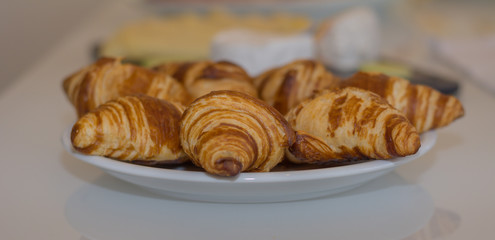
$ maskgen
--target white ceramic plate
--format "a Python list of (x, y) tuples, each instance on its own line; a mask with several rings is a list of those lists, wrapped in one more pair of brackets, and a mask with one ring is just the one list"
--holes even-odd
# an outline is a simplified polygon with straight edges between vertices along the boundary
[(398, 166), (415, 159), (421, 156), (432, 148), (436, 141), (436, 132), (432, 131), (421, 134), (421, 147), (417, 153), (410, 156), (388, 160), (377, 160), (356, 164), (336, 167), (305, 170), (293, 170), (262, 173), (242, 173), (234, 178), (217, 177), (201, 171), (186, 169), (180, 166), (176, 168), (159, 168), (136, 165), (98, 156), (90, 156), (79, 153), (73, 149), (70, 139), (70, 127), (63, 134), (62, 141), (66, 150), (76, 158), (100, 168), (109, 174), (126, 181), (167, 196), (190, 200), (216, 202), (246, 203), (265, 202), (278, 202), (308, 199), (337, 193), (352, 189), (393, 170)]

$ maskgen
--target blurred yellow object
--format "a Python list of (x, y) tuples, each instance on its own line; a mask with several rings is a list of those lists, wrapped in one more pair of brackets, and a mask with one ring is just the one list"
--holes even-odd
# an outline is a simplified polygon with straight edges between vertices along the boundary
[(400, 77), (405, 78), (410, 78), (412, 74), (411, 69), (406, 66), (402, 64), (387, 62), (371, 62), (364, 64), (360, 67), (359, 71), (370, 72), (379, 72), (383, 73), (387, 75)]
[(100, 56), (117, 57), (124, 57), (131, 60), (136, 61), (148, 66), (155, 65), (161, 62), (205, 59), (209, 57), (209, 52), (211, 40), (216, 33), (227, 29), (238, 28), (286, 34), (293, 34), (307, 30), (312, 24), (308, 17), (277, 13), (267, 15), (253, 14), (239, 15), (217, 9), (203, 15), (195, 13), (184, 13), (146, 19), (128, 24), (119, 30), (102, 44), (99, 52)]

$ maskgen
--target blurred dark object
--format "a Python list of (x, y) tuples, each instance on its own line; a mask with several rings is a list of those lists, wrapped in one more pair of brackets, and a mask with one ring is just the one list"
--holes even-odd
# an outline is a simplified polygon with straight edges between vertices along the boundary
[(451, 79), (449, 79), (443, 76), (437, 75), (433, 73), (419, 70), (420, 69), (413, 69), (412, 74), (409, 79), (412, 83), (416, 84), (420, 84), (429, 86), (445, 94), (456, 95), (459, 89), (459, 83)]
[[(386, 60), (388, 61), (381, 61), (364, 64), (359, 70), (363, 71), (374, 72), (380, 72), (391, 76), (395, 76), (407, 79), (414, 84), (419, 84), (429, 86), (445, 94), (456, 95), (459, 89), (459, 83), (456, 81), (447, 77), (432, 71), (411, 66), (407, 64)], [(340, 73), (339, 75), (347, 76), (353, 73), (346, 73), (344, 74)]]

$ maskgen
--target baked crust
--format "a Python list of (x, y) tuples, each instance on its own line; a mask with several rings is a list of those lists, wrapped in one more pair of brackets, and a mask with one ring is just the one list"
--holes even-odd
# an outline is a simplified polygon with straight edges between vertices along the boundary
[(255, 78), (255, 85), (257, 86), (260, 98), (275, 108), (283, 114), (287, 113), (290, 109), (309, 97), (313, 96), (315, 92), (330, 88), (335, 88), (338, 84), (338, 78), (328, 72), (322, 64), (316, 61), (310, 60), (298, 60), (288, 64), (268, 71)]
[(179, 123), (182, 112), (172, 103), (144, 95), (122, 97), (109, 101), (83, 116), (74, 124), (71, 134), (71, 140), (75, 149), (86, 154), (103, 156), (121, 160), (153, 165), (160, 163), (174, 163), (186, 161), (186, 156), (182, 150), (179, 139)]
[(419, 133), (445, 126), (464, 115), (464, 109), (462, 103), (454, 96), (444, 94), (428, 86), (411, 84), (408, 80), (397, 77), (389, 76), (380, 73), (358, 72), (349, 78), (342, 81), (341, 86), (350, 86), (359, 88), (374, 92), (382, 97), (395, 108), (402, 112), (416, 128)]
[(382, 98), (376, 94), (361, 89), (349, 87), (332, 91), (328, 90), (324, 91), (319, 95), (303, 102), (291, 110), (287, 115), (288, 121), (296, 131), (296, 142), (289, 149), (288, 156), (291, 161), (299, 163), (305, 162), (316, 163), (321, 163), (333, 161), (344, 161), (364, 159), (387, 159), (415, 154), (420, 146), (420, 138), (415, 128), (402, 113), (392, 107)]
[(257, 92), (252, 79), (245, 71), (244, 69), (237, 65), (226, 61), (212, 62), (214, 61), (199, 61), (195, 62), (177, 62), (167, 63), (154, 67), (155, 71), (167, 74), (173, 77), (183, 84), (191, 96), (195, 99), (213, 91), (226, 90), (236, 91), (245, 93), (254, 97), (257, 97)]
[(191, 159), (193, 163), (203, 168), (210, 173), (223, 176), (234, 176), (241, 172), (249, 171), (264, 172), (269, 171), (283, 159), (285, 149), (291, 145), (295, 139), (294, 132), (282, 115), (270, 106), (260, 100), (246, 94), (239, 92), (223, 90), (210, 93), (195, 100), (184, 112), (180, 126), (180, 139), (184, 150)]
[(102, 58), (94, 63), (80, 70), (68, 77), (63, 82), (63, 87), (66, 94), (71, 102), (75, 107), (79, 117), (108, 101), (123, 96), (135, 94), (143, 94), (180, 104), (187, 105), (191, 100), (184, 88), (181, 84), (171, 77), (164, 74), (155, 72), (141, 67), (129, 64), (122, 64), (121, 59), (113, 58)]

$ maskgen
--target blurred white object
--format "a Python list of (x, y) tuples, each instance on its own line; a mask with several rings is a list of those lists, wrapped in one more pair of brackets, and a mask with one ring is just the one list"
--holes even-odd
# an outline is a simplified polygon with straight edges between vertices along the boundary
[(283, 65), (298, 59), (314, 59), (314, 42), (313, 37), (309, 34), (283, 35), (279, 34), (240, 29), (234, 29), (221, 32), (213, 38), (210, 52), (212, 60), (217, 61), (226, 60), (239, 65), (245, 69), (250, 76), (255, 76), (269, 69)]
[(434, 53), (444, 60), (452, 65), (457, 69), (459, 69), (479, 83), (483, 88), (487, 88), (495, 94), (495, 35), (490, 36), (476, 37), (465, 39), (447, 39), (441, 40), (437, 39), (433, 41), (433, 47)]
[(316, 41), (316, 53), (318, 58), (327, 66), (339, 71), (351, 71), (356, 69), (363, 63), (374, 59), (378, 56), (380, 45), (380, 31), (378, 18), (372, 9), (364, 7), (356, 7), (351, 9), (330, 17), (323, 21), (320, 25), (315, 35)]

